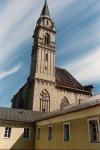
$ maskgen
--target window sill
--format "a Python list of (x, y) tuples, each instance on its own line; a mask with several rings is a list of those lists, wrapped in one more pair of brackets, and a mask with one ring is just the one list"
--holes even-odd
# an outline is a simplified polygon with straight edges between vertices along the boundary
[(70, 140), (64, 140), (64, 142), (70, 142)]
[(30, 138), (23, 138), (23, 140), (30, 140)]
[(3, 137), (3, 139), (11, 139), (11, 137)]
[(98, 142), (90, 142), (90, 144), (100, 144), (100, 141), (96, 141)]

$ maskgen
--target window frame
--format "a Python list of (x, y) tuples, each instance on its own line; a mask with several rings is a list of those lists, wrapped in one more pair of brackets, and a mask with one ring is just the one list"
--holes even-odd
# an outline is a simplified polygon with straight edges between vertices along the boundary
[[(48, 128), (48, 141), (51, 141), (53, 136), (53, 126), (51, 125), (49, 125)], [(49, 130), (50, 132), (49, 128), (51, 128), (52, 129), (51, 132), (52, 130), (51, 135), (50, 137), (49, 132), (50, 134)]]
[[(23, 139), (27, 139), (25, 140), (30, 139), (30, 128), (28, 127), (24, 127), (23, 132)], [(24, 137), (24, 133), (25, 129), (29, 129), (29, 132), (28, 137)]]
[[(63, 141), (65, 142), (69, 142), (70, 140), (70, 122), (66, 122), (64, 123), (63, 124)], [(64, 126), (67, 125), (69, 126), (69, 140), (65, 140), (64, 133), (65, 129), (64, 131)]]
[(44, 44), (49, 45), (50, 45), (50, 34), (48, 33), (46, 33), (44, 37)]
[[(11, 138), (12, 128), (13, 127), (7, 126), (5, 127), (4, 128), (4, 133), (3, 138), (6, 139), (10, 139)], [(10, 128), (10, 137), (8, 136), (5, 136), (5, 134), (6, 128)], [(8, 135), (8, 131), (7, 130), (7, 135)]]
[[(98, 117), (93, 117), (95, 118), (91, 118), (87, 119), (88, 129), (88, 134), (89, 140), (89, 144), (100, 144), (100, 121)], [(96, 119), (98, 126), (99, 137), (99, 141), (97, 142), (91, 142), (90, 132), (90, 128), (89, 123), (91, 121), (95, 121)]]

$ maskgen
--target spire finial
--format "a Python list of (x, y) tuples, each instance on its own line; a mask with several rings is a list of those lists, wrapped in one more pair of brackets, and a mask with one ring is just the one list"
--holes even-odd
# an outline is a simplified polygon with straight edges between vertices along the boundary
[(46, 16), (50, 17), (49, 8), (48, 7), (47, 0), (45, 0), (45, 1), (41, 14), (41, 16)]

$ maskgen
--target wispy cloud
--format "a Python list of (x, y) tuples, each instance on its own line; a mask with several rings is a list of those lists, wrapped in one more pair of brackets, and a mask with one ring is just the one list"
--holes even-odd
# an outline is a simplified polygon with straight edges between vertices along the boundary
[(86, 83), (88, 82), (92, 82), (100, 80), (100, 68), (99, 70), (100, 66), (100, 48), (95, 49), (90, 55), (90, 53), (85, 56), (85, 57), (78, 59), (80, 60), (75, 61), (72, 63), (66, 66), (67, 65), (63, 66), (68, 69), (72, 72), (73, 72), (73, 73), (77, 79), (83, 82), (85, 81)]
[[(10, 2), (4, 8), (0, 14), (0, 20), (1, 24), (0, 33), (0, 64), (2, 65), (5, 61), (5, 60), (13, 55), (16, 51), (18, 47), (19, 46), (29, 38), (29, 35), (31, 38), (30, 32), (31, 34), (32, 24), (32, 17), (33, 15), (31, 11), (32, 11), (32, 7), (34, 11), (34, 8), (37, 3), (37, 2), (33, 0), (29, 0), (28, 4), (27, 2), (26, 4), (26, 0), (16, 1), (16, 0), (14, 1), (10, 0)], [(5, 41), (6, 39), (6, 43), (5, 45)], [(36, 16), (38, 15), (36, 14), (35, 14)], [(33, 7), (32, 5), (33, 2)], [(36, 9), (35, 11), (37, 12)], [(34, 4), (35, 2), (35, 6)], [(7, 19), (4, 19), (5, 18)]]
[(21, 67), (21, 65), (18, 65), (14, 67), (9, 70), (3, 71), (0, 72), (0, 79), (2, 79), (17, 72), (17, 70), (18, 72)]
[[(94, 80), (100, 81), (99, 76), (99, 62), (99, 58), (96, 56), (100, 55), (99, 50), (100, 49), (96, 49), (97, 46), (100, 47), (100, 28), (99, 30), (100, 24), (100, 0), (89, 0), (91, 1), (83, 0), (58, 0), (48, 0), (50, 11), (51, 16), (54, 20), (57, 28), (57, 35), (56, 33), (57, 41), (56, 45), (57, 47), (56, 55), (57, 65), (63, 66), (74, 74), (81, 81), (88, 82)], [(4, 2), (0, 1), (0, 92), (1, 90), (0, 97), (0, 104), (4, 106), (4, 105), (8, 103), (13, 95), (18, 89), (26, 80), (28, 74), (31, 55), (32, 40), (31, 38), (38, 18), (41, 12), (43, 6), (44, 0), (10, 0)], [(22, 64), (22, 67), (15, 64)], [(8, 82), (9, 89), (6, 84)], [(92, 61), (93, 58), (97, 58), (96, 59)], [(20, 71), (20, 77), (18, 75)], [(93, 75), (88, 75), (91, 73)], [(7, 92), (5, 96), (5, 91)]]
[[(22, 1), (14, 0), (10, 0), (2, 10), (0, 13), (0, 23), (1, 21), (0, 28), (0, 65), (3, 65), (5, 61), (6, 60), (8, 59), (18, 51), (18, 47), (22, 44), (24, 44), (30, 37), (30, 41), (33, 31), (34, 26), (35, 28), (36, 22), (40, 14), (43, 4), (44, 1), (42, 0), (38, 1), (34, 0), (29, 0), (27, 4), (27, 0), (20, 0)], [(56, 14), (66, 6), (71, 3), (72, 0), (70, 0), (66, 2), (66, 0), (62, 0), (63, 2), (63, 3), (61, 2), (57, 3), (57, 0), (55, 0), (54, 4), (51, 4), (50, 2), (52, 1), (50, 0), (47, 2), (49, 3), (52, 5), (50, 5), (53, 11), (55, 7), (56, 7)], [(6, 45), (5, 43), (6, 40)], [(55, 6), (56, 4), (57, 6)], [(5, 18), (7, 19), (4, 19)]]

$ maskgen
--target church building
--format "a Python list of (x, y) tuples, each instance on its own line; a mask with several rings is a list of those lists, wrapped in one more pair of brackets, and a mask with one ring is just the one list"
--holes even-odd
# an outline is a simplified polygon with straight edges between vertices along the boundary
[(84, 86), (80, 83), (66, 70), (55, 66), (56, 46), (56, 28), (54, 23), (51, 18), (46, 0), (44, 5), (40, 16), (36, 24), (33, 36), (33, 40), (32, 53), (31, 61), (30, 74), (25, 84), (14, 96), (11, 101), (12, 103), (12, 108), (0, 108), (0, 150), (100, 150), (100, 94), (93, 96), (92, 91), (93, 85)]
[(35, 111), (48, 112), (53, 111), (58, 109), (62, 109), (68, 105), (76, 102), (76, 103), (89, 97), (92, 95), (91, 88), (92, 90), (92, 86), (84, 86), (79, 83), (67, 70), (55, 66), (56, 48), (56, 29), (55, 24), (50, 16), (49, 10), (48, 7), (47, 2), (46, 0), (40, 16), (36, 24), (35, 31), (34, 29), (33, 39), (32, 54), (31, 61), (30, 74), (27, 80), (27, 82), (12, 99), (12, 108), (17, 108), (31, 110)]

